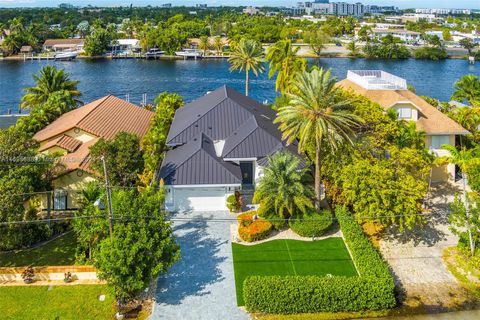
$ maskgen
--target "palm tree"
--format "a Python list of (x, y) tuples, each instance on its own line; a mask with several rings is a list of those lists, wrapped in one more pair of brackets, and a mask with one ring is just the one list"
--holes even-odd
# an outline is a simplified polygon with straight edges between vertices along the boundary
[(202, 51), (203, 49), (203, 56), (206, 56), (206, 51), (210, 49), (210, 45), (208, 36), (201, 36), (200, 38), (199, 47)]
[(217, 55), (220, 55), (223, 51), (223, 42), (221, 38), (221, 37), (218, 36), (214, 38), (214, 47), (217, 53)]
[(26, 93), (22, 98), (23, 102), (21, 106), (23, 108), (30, 108), (44, 103), (48, 100), (49, 96), (56, 92), (62, 91), (69, 94), (77, 104), (81, 102), (75, 98), (82, 96), (80, 92), (77, 88), (78, 81), (70, 80), (69, 74), (62, 69), (58, 69), (52, 65), (48, 65), (43, 68), (38, 75), (34, 75), (33, 77), (36, 83), (35, 86), (25, 89)]
[(349, 51), (349, 56), (352, 57), (358, 57), (359, 55), (359, 47), (357, 45), (355, 40), (353, 40), (347, 44), (347, 48)]
[(469, 149), (463, 148), (459, 150), (455, 147), (451, 145), (442, 145), (442, 148), (446, 150), (450, 153), (450, 156), (444, 158), (449, 162), (458, 166), (460, 170), (462, 178), (463, 192), (463, 196), (462, 196), (465, 207), (467, 219), (467, 223), (466, 225), (469, 238), (471, 252), (473, 257), (475, 249), (475, 243), (472, 235), (471, 228), (468, 222), (470, 213), (469, 203), (467, 197), (467, 192), (466, 188), (467, 180), (467, 173), (469, 169), (474, 167), (480, 165), (480, 151), (477, 146), (477, 148)]
[(260, 44), (252, 40), (241, 39), (239, 43), (234, 47), (228, 59), (231, 65), (230, 67), (230, 71), (236, 70), (241, 71), (245, 70), (246, 77), (245, 90), (245, 95), (248, 96), (249, 92), (249, 74), (251, 70), (256, 77), (266, 69), (263, 63), (263, 49)]
[(480, 101), (480, 80), (477, 76), (470, 74), (472, 75), (466, 75), (456, 82), (454, 86), (455, 91), (452, 96), (452, 99), (462, 102), (466, 100), (472, 104), (476, 101)]
[(269, 78), (278, 73), (276, 81), (276, 90), (284, 94), (288, 93), (294, 82), (296, 75), (301, 71), (305, 70), (307, 65), (305, 59), (299, 58), (297, 54), (300, 48), (301, 47), (293, 48), (291, 40), (281, 40), (268, 49), (266, 57), (269, 62), (269, 72), (268, 74)]
[(321, 151), (324, 147), (335, 152), (343, 142), (353, 143), (351, 139), (357, 126), (364, 120), (346, 110), (352, 103), (339, 95), (339, 88), (335, 86), (336, 79), (331, 78), (331, 71), (315, 67), (310, 72), (304, 71), (298, 75), (291, 92), (286, 96), (290, 99), (287, 104), (279, 109), (274, 123), (280, 123), (279, 127), (288, 143), (298, 139), (298, 148), (300, 152), (305, 152), (308, 145), (315, 144), (315, 189), (317, 208), (320, 209), (321, 191), (321, 166), (322, 156)]
[(287, 152), (280, 152), (268, 158), (268, 165), (264, 170), (264, 174), (259, 182), (254, 194), (253, 201), (260, 204), (258, 211), (260, 215), (268, 217), (273, 215), (282, 219), (290, 217), (295, 213), (305, 213), (307, 209), (313, 207), (312, 200), (314, 196), (313, 189), (307, 184), (303, 184), (303, 179), (308, 169), (300, 168), (300, 159)]
[(24, 26), (21, 18), (13, 18), (13, 19), (9, 21), (9, 28), (12, 33), (20, 33), (24, 31)]

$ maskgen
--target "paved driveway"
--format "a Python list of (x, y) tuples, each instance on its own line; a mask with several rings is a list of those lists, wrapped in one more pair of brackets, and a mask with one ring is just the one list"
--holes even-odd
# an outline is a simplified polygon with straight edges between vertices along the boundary
[(204, 218), (233, 218), (228, 212), (177, 214), (173, 218), (185, 219), (185, 221), (175, 221), (173, 229), (181, 248), (181, 259), (168, 273), (159, 279), (157, 289), (154, 310), (150, 319), (170, 319), (174, 320), (187, 319), (206, 319), (211, 320), (222, 319), (236, 320), (249, 319), (248, 315), (237, 307), (236, 302), (235, 288), (230, 237), (230, 225), (233, 221), (216, 221), (204, 222)]
[(410, 297), (416, 296), (426, 306), (427, 312), (429, 309), (443, 311), (446, 305), (462, 292), (455, 277), (448, 271), (442, 259), (442, 254), (445, 248), (455, 246), (459, 240), (449, 229), (448, 216), (450, 212), (450, 205), (453, 200), (453, 194), (462, 190), (456, 185), (440, 184), (433, 187), (430, 194), (430, 200), (431, 212), (428, 216), (426, 225), (422, 228), (400, 231), (393, 228), (386, 233), (386, 237), (381, 243), (380, 251), (390, 266), (395, 278), (396, 282), (402, 293)]
[(392, 268), (399, 282), (404, 285), (413, 284), (448, 283), (455, 283), (456, 279), (451, 273), (447, 271), (442, 260), (442, 252), (447, 247), (455, 246), (458, 240), (456, 236), (452, 234), (449, 229), (448, 216), (450, 211), (449, 207), (453, 199), (454, 193), (460, 190), (453, 185), (441, 184), (433, 187), (430, 196), (431, 212), (427, 217), (427, 224), (422, 228), (416, 228), (413, 230), (405, 230), (401, 232), (392, 228), (389, 233), (387, 232), (385, 241), (381, 241), (381, 250), (384, 257), (388, 262)]

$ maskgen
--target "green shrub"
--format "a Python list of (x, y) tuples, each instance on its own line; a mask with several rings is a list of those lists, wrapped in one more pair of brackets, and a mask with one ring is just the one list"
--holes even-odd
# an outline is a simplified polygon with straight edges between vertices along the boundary
[[(263, 212), (263, 213), (259, 213), (259, 216), (270, 222), (272, 225), (274, 230), (281, 230), (284, 228), (286, 221), (286, 220), (271, 212)], [(260, 209), (259, 212), (262, 212)]]
[(270, 233), (272, 229), (272, 224), (268, 221), (264, 219), (259, 217), (255, 220), (253, 220), (253, 216), (256, 215), (256, 211), (248, 211), (238, 216), (237, 220), (239, 224), (238, 230), (239, 236), (243, 241), (251, 242), (261, 240), (266, 238)]
[(387, 286), (377, 279), (372, 277), (353, 277), (337, 276), (329, 277), (307, 276), (252, 276), (246, 278), (243, 285), (245, 305), (249, 311), (259, 311), (267, 313), (284, 314), (322, 312), (357, 311), (366, 310), (380, 310), (395, 307), (395, 300), (390, 298), (390, 293), (385, 290)]
[(297, 234), (304, 237), (316, 237), (321, 236), (327, 232), (330, 228), (332, 224), (332, 213), (328, 210), (322, 210), (319, 214), (315, 211), (308, 214), (302, 216), (298, 215), (293, 216), (289, 221), (289, 225), (292, 230)]
[(361, 227), (352, 217), (344, 207), (338, 207), (336, 214), (346, 243), (350, 250), (354, 262), (359, 273), (358, 277), (333, 276), (329, 277), (307, 276), (252, 276), (245, 279), (243, 287), (245, 305), (248, 311), (253, 312), (280, 313), (284, 314), (318, 312), (327, 312), (377, 310), (389, 309), (396, 305), (394, 281), (384, 261), (365, 235)]
[(242, 204), (242, 199), (239, 193), (237, 192), (234, 193), (236, 194), (233, 194), (227, 197), (226, 204), (227, 208), (231, 211), (229, 212), (237, 212), (241, 211), (243, 203)]
[(421, 59), (438, 60), (442, 60), (447, 58), (448, 56), (447, 52), (444, 48), (428, 47), (424, 47), (414, 50), (413, 55), (415, 59)]

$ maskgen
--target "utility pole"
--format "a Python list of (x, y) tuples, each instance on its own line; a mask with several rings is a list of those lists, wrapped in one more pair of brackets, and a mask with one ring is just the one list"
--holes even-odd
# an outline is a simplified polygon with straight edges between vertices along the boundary
[(101, 158), (103, 165), (105, 180), (105, 185), (107, 197), (108, 206), (109, 214), (109, 228), (110, 236), (112, 239), (113, 233), (113, 213), (111, 197), (111, 192), (109, 184), (108, 175), (106, 165), (105, 158), (103, 155)]

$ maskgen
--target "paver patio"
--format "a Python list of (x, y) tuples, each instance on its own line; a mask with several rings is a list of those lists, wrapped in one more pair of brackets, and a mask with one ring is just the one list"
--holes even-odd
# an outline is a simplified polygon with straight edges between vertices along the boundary
[(241, 320), (249, 318), (247, 314), (237, 307), (230, 236), (230, 224), (236, 221), (204, 221), (205, 218), (234, 218), (227, 212), (205, 212), (207, 213), (184, 214), (177, 214), (173, 216), (186, 221), (175, 221), (173, 229), (181, 248), (181, 259), (168, 273), (159, 279), (157, 288), (156, 301), (152, 315), (150, 319), (154, 320), (159, 319), (185, 320), (192, 319), (214, 320), (218, 319)]

